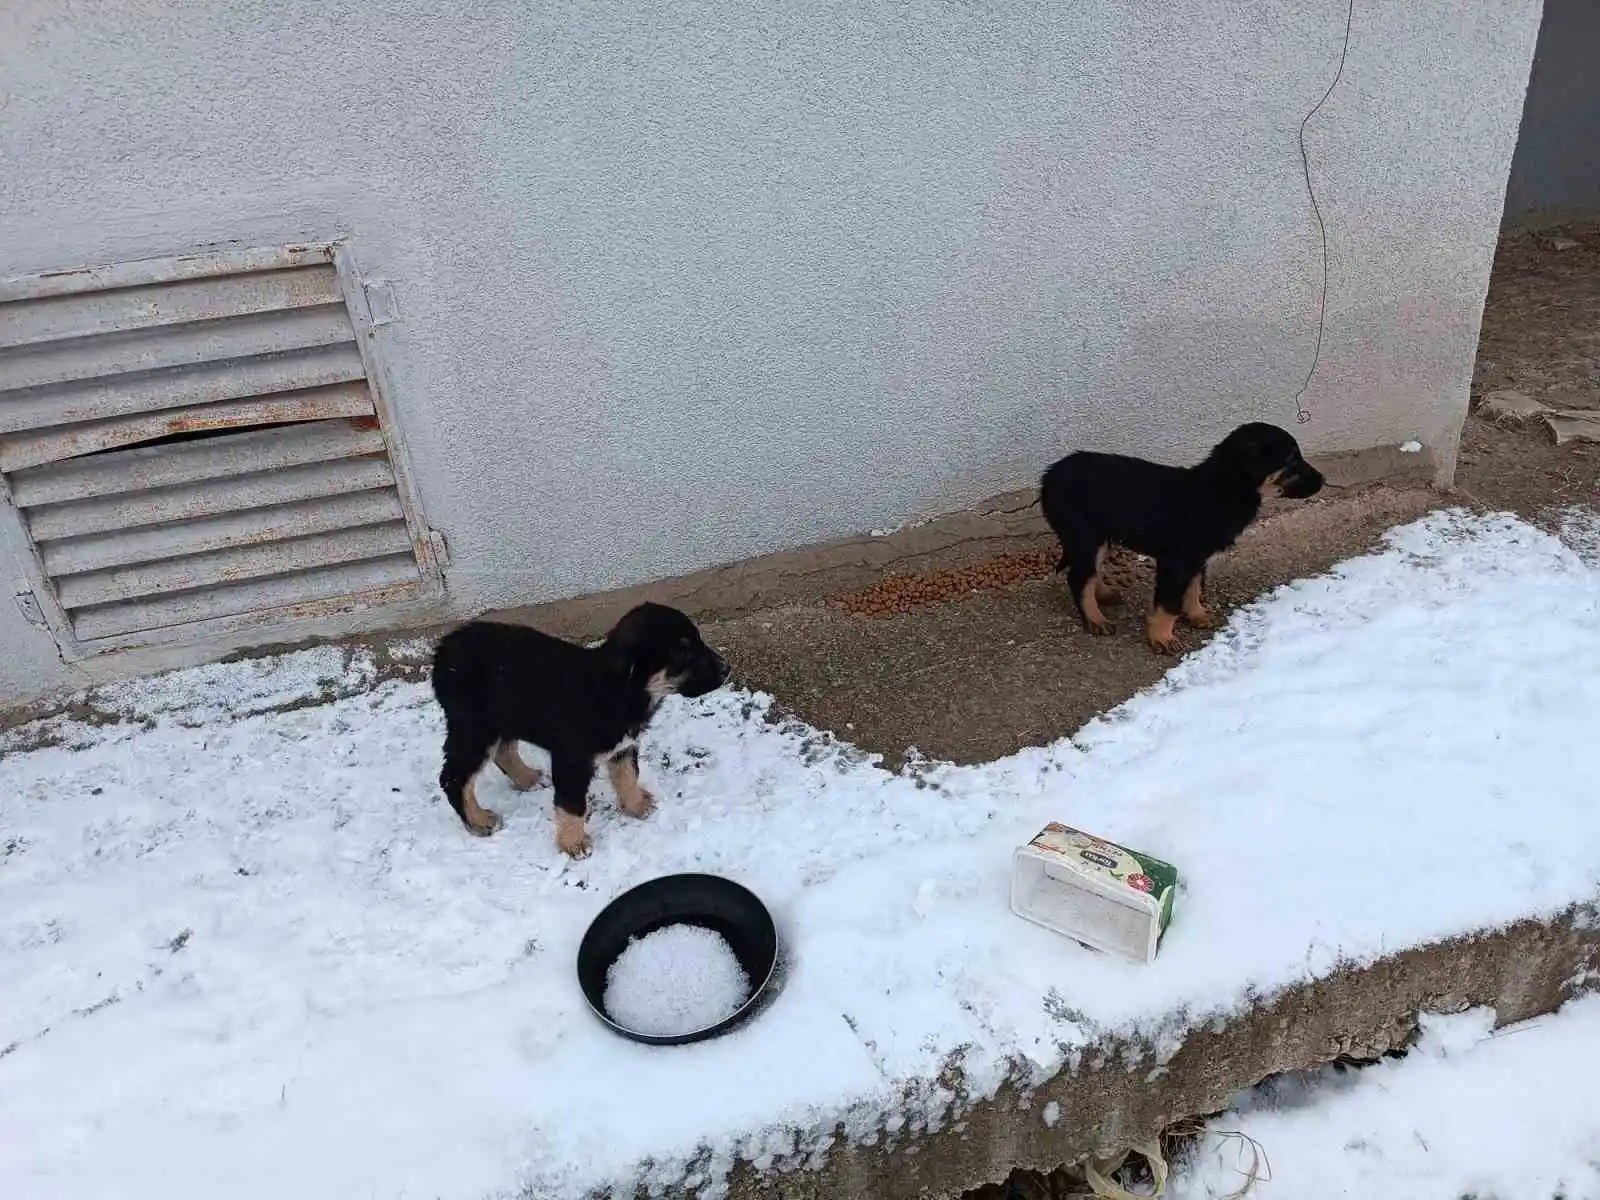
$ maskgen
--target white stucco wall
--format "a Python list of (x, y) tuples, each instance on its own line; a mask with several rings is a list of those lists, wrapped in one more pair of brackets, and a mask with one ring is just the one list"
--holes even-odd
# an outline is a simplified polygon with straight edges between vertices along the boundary
[[(12, 0), (0, 10), (0, 274), (160, 254), (223, 238), (262, 243), (349, 233), (366, 272), (394, 280), (404, 319), (384, 332), (386, 354), (427, 517), (451, 539), (450, 588), (460, 611), (583, 593), (898, 522), (1028, 483), (1058, 454), (1081, 445), (1189, 458), (1242, 418), (1294, 423), (1291, 399), (1311, 355), (1321, 264), (1294, 132), (1330, 79), (1345, 28), (1345, 0), (1224, 0), (730, 4), (719, 1), (412, 4), (397, 0)], [(1333, 253), (1327, 340), (1300, 434), (1313, 449), (1349, 449), (1419, 438), (1448, 458), (1466, 402), (1476, 333), (1540, 10), (1539, 0), (1359, 0), (1345, 78), (1307, 135)], [(0, 695), (59, 676), (50, 646), (0, 602)]]

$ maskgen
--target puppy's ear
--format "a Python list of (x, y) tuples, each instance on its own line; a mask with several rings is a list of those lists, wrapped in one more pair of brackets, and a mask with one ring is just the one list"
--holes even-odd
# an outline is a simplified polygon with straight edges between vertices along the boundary
[(613, 630), (599, 648), (599, 652), (622, 674), (631, 682), (636, 680), (639, 664), (632, 638), (627, 630)]
[(1251, 486), (1258, 487), (1267, 479), (1286, 465), (1281, 448), (1270, 438), (1263, 433), (1252, 428), (1241, 441), (1238, 450), (1238, 463), (1242, 473)]

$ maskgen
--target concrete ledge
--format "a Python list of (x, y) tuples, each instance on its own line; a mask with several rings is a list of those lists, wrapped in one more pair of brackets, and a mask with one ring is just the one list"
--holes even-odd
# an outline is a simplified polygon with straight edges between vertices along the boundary
[(1324, 473), (1329, 487), (1342, 490), (1358, 488), (1381, 481), (1396, 487), (1430, 487), (1439, 465), (1437, 457), (1427, 448), (1408, 453), (1397, 446), (1384, 446), (1363, 450), (1311, 456), (1311, 461)]
[[(1416, 1032), (1418, 1011), (1457, 1011), (1486, 1004), (1494, 1007), (1503, 1025), (1551, 1012), (1573, 996), (1600, 983), (1600, 913), (1584, 906), (1548, 922), (1529, 920), (1502, 930), (1410, 950), (1288, 990), (1232, 1022), (1192, 1029), (1171, 1061), (1159, 1065), (1148, 1045), (1111, 1037), (1083, 1055), (1076, 1071), (1062, 1073), (1029, 1093), (1007, 1085), (994, 1099), (980, 1102), (939, 1132), (907, 1136), (891, 1147), (846, 1145), (842, 1135), (821, 1170), (784, 1174), (761, 1174), (744, 1163), (736, 1169), (730, 1195), (735, 1200), (940, 1200), (1005, 1177), (1015, 1166), (1043, 1171), (1154, 1137), (1178, 1119), (1222, 1110), (1236, 1093), (1275, 1073), (1312, 1068), (1343, 1057), (1367, 1060), (1408, 1045)], [(1039, 1113), (1051, 1101), (1060, 1106), (1059, 1120), (1047, 1127)]]
[[(944, 515), (881, 535), (861, 535), (781, 552), (612, 591), (558, 601), (503, 609), (484, 614), (491, 619), (530, 624), (563, 637), (584, 638), (602, 635), (629, 607), (647, 600), (674, 605), (703, 620), (737, 616), (754, 609), (809, 602), (868, 585), (889, 572), (912, 573), (962, 565), (1003, 554), (1036, 549), (1049, 544), (1051, 536), (1036, 503), (1036, 490), (1027, 488), (996, 495), (968, 509)], [(1426, 451), (1409, 455), (1392, 446), (1312, 457), (1333, 490), (1354, 490), (1381, 481), (1396, 485), (1426, 487), (1433, 476), (1434, 460)]]
[[(1118, 561), (1119, 581), (1127, 595), (1118, 636), (1094, 639), (1083, 632), (1060, 579), (1045, 577), (1017, 582), (1003, 591), (950, 597), (886, 619), (861, 617), (826, 604), (794, 604), (700, 623), (705, 637), (734, 663), (741, 684), (776, 695), (787, 711), (899, 766), (911, 746), (926, 757), (969, 764), (987, 761), (1067, 735), (1159, 679), (1171, 664), (1147, 648), (1137, 614), (1152, 594), (1153, 570), (1148, 564)], [(1292, 580), (1314, 576), (1372, 548), (1388, 529), (1417, 518), (1445, 498), (1432, 490), (1377, 485), (1328, 490), (1310, 502), (1273, 501), (1234, 549), (1217, 561), (1208, 580), (1209, 603), (1222, 615)], [(1205, 635), (1191, 632), (1188, 646), (1201, 645)], [(1053, 545), (1042, 532), (1036, 545)]]

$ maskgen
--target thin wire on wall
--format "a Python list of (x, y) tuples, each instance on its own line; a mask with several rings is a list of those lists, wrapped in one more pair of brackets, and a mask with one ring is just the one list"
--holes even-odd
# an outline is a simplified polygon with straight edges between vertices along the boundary
[(1343, 44), (1336, 71), (1326, 91), (1300, 122), (1298, 140), (1306, 189), (1320, 234), (1322, 271), (1318, 322), (1314, 352), (1305, 378), (1293, 399), (1297, 423), (1304, 424), (1311, 420), (1311, 414), (1304, 406), (1303, 399), (1316, 373), (1323, 344), (1326, 322), (1330, 265), (1327, 229), (1313, 183), (1305, 135), (1308, 124), (1326, 104), (1341, 80), (1350, 46), (1355, 0), (1349, 0)]

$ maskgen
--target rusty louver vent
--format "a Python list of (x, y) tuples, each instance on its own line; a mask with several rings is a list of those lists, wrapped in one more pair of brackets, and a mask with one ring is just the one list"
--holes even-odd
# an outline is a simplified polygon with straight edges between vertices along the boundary
[(420, 597), (438, 590), (438, 569), (426, 531), (420, 524), (376, 380), (366, 299), (339, 247), (323, 245), (196, 255), (0, 280), (0, 475), (20, 523), (17, 542), (42, 612), (65, 649), (80, 653), (256, 626)]

